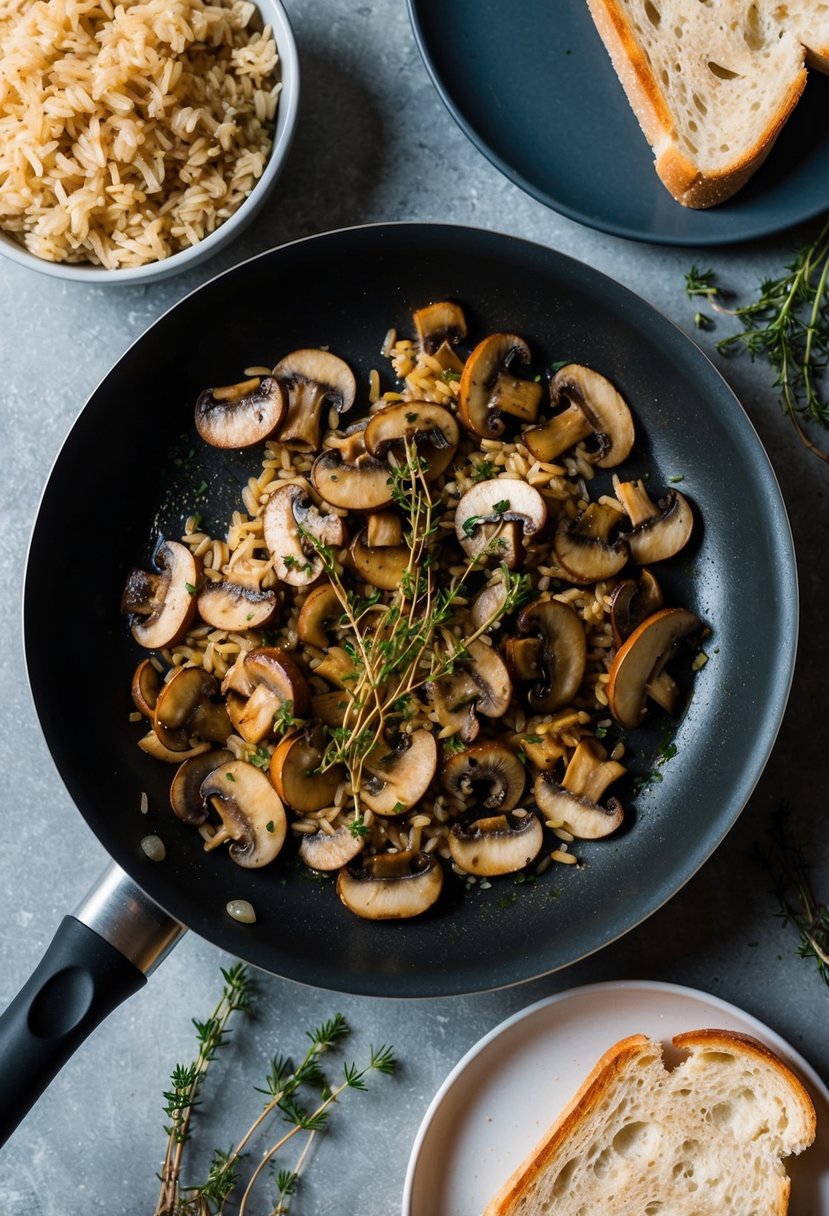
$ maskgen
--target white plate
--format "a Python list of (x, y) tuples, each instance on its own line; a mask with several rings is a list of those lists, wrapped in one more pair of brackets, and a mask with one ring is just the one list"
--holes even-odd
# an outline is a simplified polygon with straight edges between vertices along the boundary
[(817, 1143), (800, 1158), (790, 1158), (786, 1166), (793, 1181), (789, 1216), (827, 1216), (829, 1212), (829, 1090), (808, 1063), (778, 1035), (750, 1015), (713, 996), (684, 987), (652, 982), (613, 982), (574, 989), (535, 1004), (507, 1019), (479, 1041), (451, 1072), (426, 1112), (412, 1151), (404, 1187), (403, 1216), (480, 1216), (481, 1210), (543, 1134), (604, 1051), (624, 1036), (640, 1032), (667, 1042), (677, 1032), (705, 1028), (720, 1028), (746, 1032), (768, 1045), (797, 1072), (812, 1096), (818, 1115)]

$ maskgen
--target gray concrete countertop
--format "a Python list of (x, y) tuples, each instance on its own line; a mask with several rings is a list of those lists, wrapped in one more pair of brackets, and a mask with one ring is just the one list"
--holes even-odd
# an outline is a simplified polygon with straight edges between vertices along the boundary
[[(477, 1039), (506, 1016), (543, 996), (596, 980), (647, 978), (689, 985), (731, 1001), (772, 1026), (829, 1079), (829, 993), (812, 964), (798, 958), (796, 933), (782, 925), (757, 851), (782, 800), (789, 804), (805, 846), (816, 858), (815, 880), (825, 897), (828, 888), (826, 775), (829, 648), (824, 609), (829, 527), (827, 467), (806, 453), (780, 411), (769, 369), (743, 358), (723, 363), (713, 350), (716, 336), (696, 330), (682, 277), (693, 262), (716, 265), (721, 281), (743, 296), (786, 261), (796, 233), (745, 248), (709, 252), (634, 244), (588, 230), (545, 209), (506, 180), (469, 144), (440, 103), (417, 53), (402, 0), (366, 0), (361, 5), (286, 0), (300, 50), (303, 95), (296, 142), (278, 190), (253, 231), (206, 267), (156, 286), (116, 290), (61, 283), (4, 261), (0, 270), (0, 325), (3, 473), (0, 485), (0, 614), (5, 639), (0, 654), (0, 770), (4, 776), (5, 844), (0, 853), (0, 1006), (5, 1006), (34, 967), (64, 913), (74, 908), (105, 863), (104, 853), (62, 788), (38, 729), (27, 685), (20, 630), (20, 596), (27, 541), (42, 485), (69, 426), (99, 379), (156, 317), (194, 286), (242, 258), (305, 234), (359, 223), (394, 219), (439, 220), (506, 231), (538, 241), (597, 267), (648, 299), (701, 344), (736, 390), (772, 459), (791, 518), (799, 560), (802, 602), (800, 657), (789, 708), (770, 762), (738, 824), (705, 867), (662, 911), (617, 943), (563, 972), (508, 990), (459, 998), (407, 1002), (338, 996), (261, 974), (257, 1018), (218, 1064), (198, 1133), (200, 1144), (226, 1146), (258, 1109), (257, 1086), (272, 1054), (302, 1051), (305, 1029), (340, 1010), (355, 1028), (348, 1054), (360, 1060), (370, 1044), (393, 1043), (403, 1064), (396, 1079), (373, 1081), (369, 1095), (352, 1095), (315, 1151), (293, 1210), (300, 1214), (355, 1213), (390, 1216), (399, 1211), (406, 1163), (419, 1122), (445, 1074)], [(164, 1138), (161, 1095), (173, 1064), (193, 1056), (192, 1017), (207, 1013), (219, 988), (219, 966), (230, 962), (209, 943), (189, 934), (138, 995), (119, 1008), (68, 1064), (0, 1154), (0, 1212), (9, 1216), (117, 1216), (154, 1210)], [(71, 626), (71, 605), (55, 604), (55, 624)]]

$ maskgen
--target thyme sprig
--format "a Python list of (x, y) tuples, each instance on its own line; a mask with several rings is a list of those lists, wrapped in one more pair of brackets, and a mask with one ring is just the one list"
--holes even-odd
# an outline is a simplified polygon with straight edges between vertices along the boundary
[(774, 851), (771, 857), (766, 859), (774, 880), (774, 890), (779, 906), (778, 915), (785, 925), (794, 927), (800, 938), (798, 952), (802, 958), (814, 960), (821, 979), (829, 986), (829, 905), (818, 900), (812, 888), (809, 870), (801, 845), (794, 835), (787, 821), (787, 808), (783, 805), (775, 821), (772, 831)]
[(829, 428), (829, 400), (821, 384), (829, 359), (829, 222), (828, 218), (812, 240), (798, 249), (782, 275), (766, 279), (760, 286), (756, 298), (740, 308), (725, 308), (713, 271), (700, 272), (695, 266), (686, 274), (686, 295), (707, 297), (716, 311), (737, 318), (745, 328), (717, 342), (717, 349), (722, 355), (744, 351), (752, 358), (765, 357), (776, 372), (775, 386), (779, 388), (782, 411), (792, 422), (802, 443), (812, 454), (829, 463), (829, 455), (812, 442), (803, 428), (803, 419)]

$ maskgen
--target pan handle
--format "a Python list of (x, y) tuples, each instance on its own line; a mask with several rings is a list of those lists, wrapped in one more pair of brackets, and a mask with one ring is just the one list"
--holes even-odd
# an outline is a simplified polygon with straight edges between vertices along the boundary
[(110, 864), (74, 914), (64, 917), (39, 966), (0, 1018), (0, 1142), (1, 1146), (87, 1035), (119, 1004), (143, 986), (147, 977), (184, 933), (184, 927), (159, 908), (115, 863)]

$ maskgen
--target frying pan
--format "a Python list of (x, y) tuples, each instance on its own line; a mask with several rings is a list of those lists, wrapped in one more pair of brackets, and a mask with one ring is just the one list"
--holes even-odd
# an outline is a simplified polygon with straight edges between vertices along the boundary
[[(797, 586), (790, 532), (776, 480), (756, 434), (728, 387), (696, 347), (646, 303), (603, 275), (548, 249), (494, 233), (439, 225), (395, 224), (357, 228), (309, 238), (255, 257), (195, 291), (154, 324), (119, 361), (83, 408), (52, 470), (35, 522), (25, 579), (24, 620), (27, 664), (36, 707), (51, 754), (73, 800), (114, 861), (103, 882), (62, 925), (46, 959), (0, 1023), (0, 1046), (8, 1063), (0, 1085), (0, 1133), (6, 1134), (88, 1031), (144, 978), (185, 925), (239, 958), (294, 981), (353, 993), (402, 997), (458, 994), (508, 985), (559, 969), (614, 940), (659, 908), (708, 858), (745, 805), (772, 748), (790, 687), (797, 633)], [(262, 454), (208, 451), (195, 437), (191, 407), (202, 387), (238, 380), (247, 365), (272, 364), (295, 347), (326, 345), (348, 360), (364, 387), (390, 325), (408, 333), (412, 309), (445, 296), (463, 303), (474, 339), (494, 330), (514, 330), (528, 339), (539, 369), (561, 359), (587, 363), (611, 376), (631, 404), (637, 423), (637, 446), (622, 472), (633, 477), (649, 469), (653, 485), (663, 487), (678, 478), (697, 507), (698, 530), (691, 550), (659, 573), (669, 602), (691, 607), (711, 626), (708, 666), (696, 677), (688, 708), (676, 729), (676, 752), (644, 792), (620, 791), (629, 812), (621, 835), (578, 848), (585, 865), (517, 886), (509, 879), (470, 893), (454, 883), (437, 911), (420, 920), (397, 924), (360, 921), (341, 907), (330, 881), (316, 881), (289, 863), (247, 872), (224, 856), (205, 853), (198, 833), (177, 821), (168, 808), (169, 768), (146, 757), (135, 744), (144, 728), (130, 721), (129, 676), (139, 656), (118, 607), (127, 568), (149, 562), (159, 535), (178, 537), (191, 510), (201, 511), (206, 529), (221, 530)], [(652, 768), (669, 722), (655, 715), (630, 754), (639, 774)], [(225, 913), (227, 902), (247, 898), (258, 913), (255, 925), (241, 925)], [(166, 859), (153, 863), (139, 845), (150, 832), (164, 839)], [(594, 494), (610, 487), (601, 473)]]

